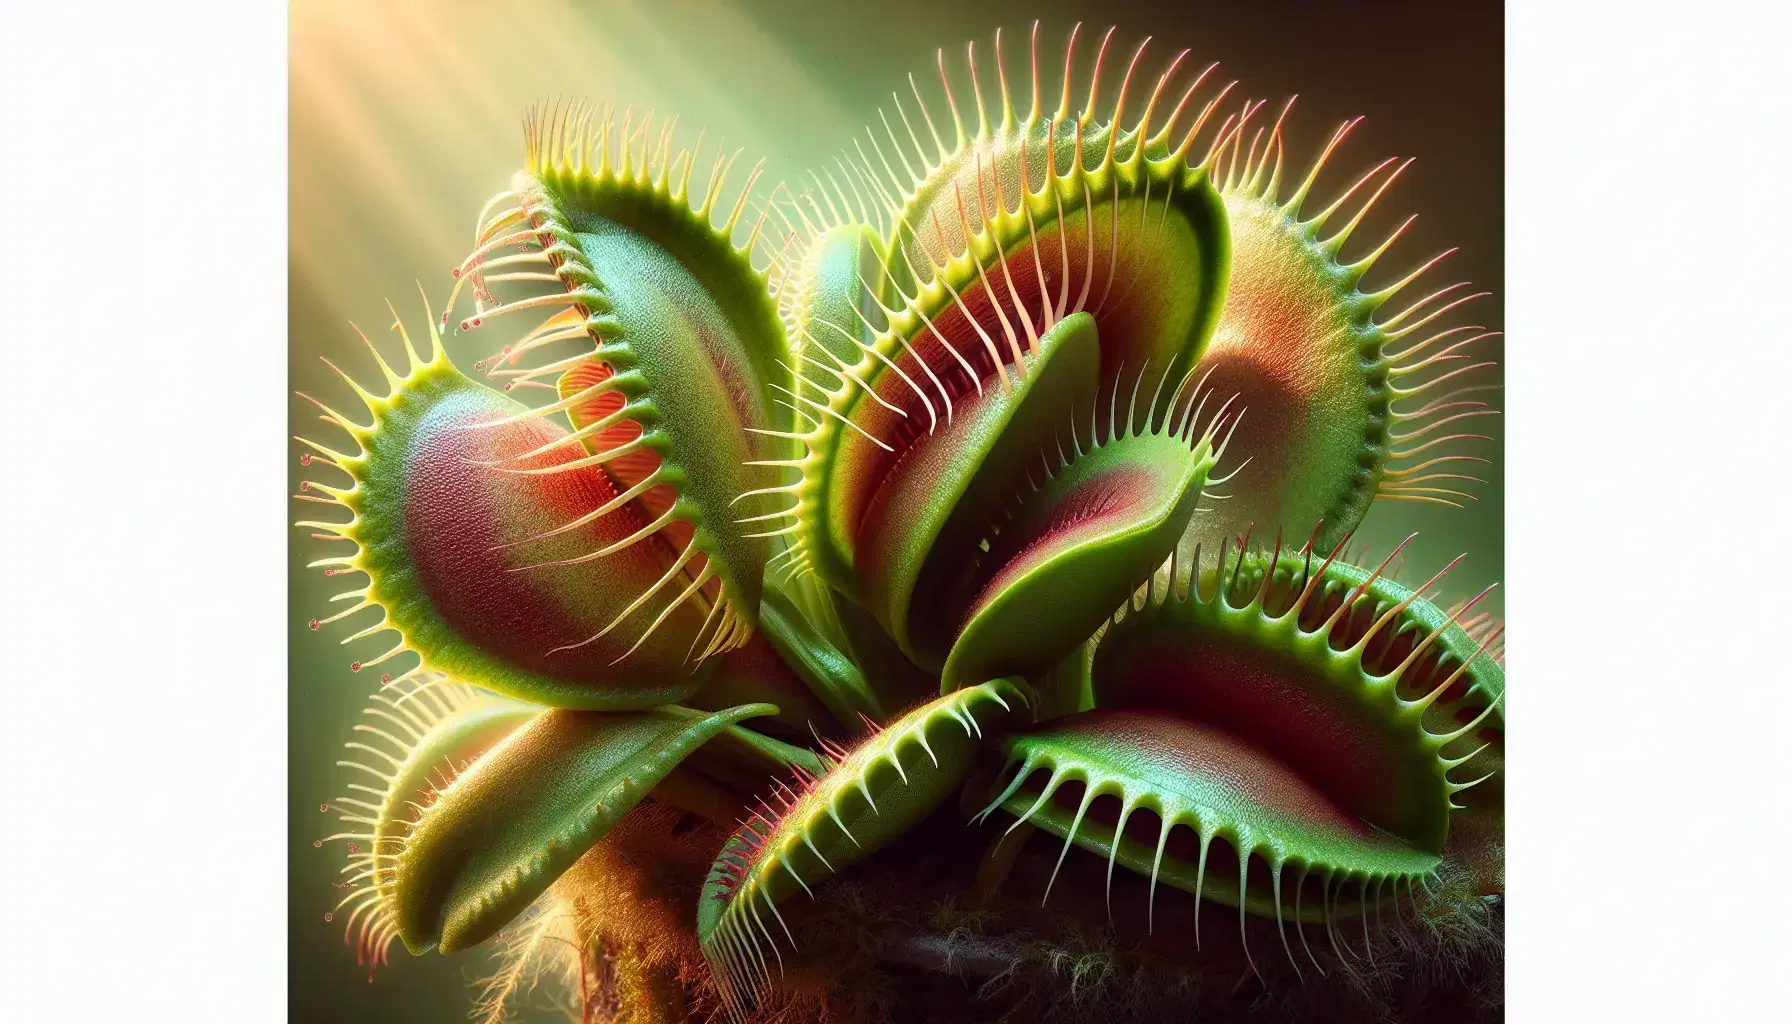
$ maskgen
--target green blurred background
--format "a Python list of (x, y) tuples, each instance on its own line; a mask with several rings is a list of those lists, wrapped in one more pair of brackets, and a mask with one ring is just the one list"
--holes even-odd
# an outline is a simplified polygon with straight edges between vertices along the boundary
[[(1009, 2), (921, 0), (875, 5), (764, 0), (521, 0), (293, 0), (290, 13), (290, 386), (353, 410), (352, 400), (319, 360), (320, 354), (369, 381), (378, 377), (348, 322), (383, 340), (390, 297), (408, 323), (422, 325), (418, 280), (439, 307), (470, 241), (475, 214), (521, 164), (520, 113), (534, 101), (566, 94), (679, 114), (682, 140), (703, 126), (766, 162), (766, 186), (831, 158), (913, 72), (931, 75), (936, 46), (959, 58), (968, 39), (985, 45), (1000, 25), (1011, 61), (1022, 58), (1026, 26), (1039, 17), (1043, 65), (1079, 19), (1098, 29), (1116, 22), (1115, 51), (1127, 56), (1142, 35), (1156, 37), (1143, 69), (1154, 69), (1183, 47), (1254, 97), (1300, 96), (1289, 134), (1290, 155), (1304, 160), (1348, 116), (1369, 114), (1322, 183), (1337, 189), (1390, 154), (1418, 158), (1351, 247), (1379, 238), (1409, 211), (1422, 216), (1388, 258), (1388, 275), (1453, 245), (1462, 247), (1436, 281), (1470, 280), (1496, 294), (1475, 319), (1497, 329), (1503, 280), (1503, 25), (1498, 3), (1389, 4)], [(370, 985), (335, 925), (324, 922), (342, 852), (312, 846), (334, 823), (317, 809), (347, 781), (334, 765), (377, 675), (350, 673), (349, 662), (384, 650), (379, 637), (345, 646), (304, 626), (342, 586), (302, 567), (322, 545), (295, 529), (290, 550), (289, 940), (291, 1020), (446, 1024), (466, 1019), (474, 979), (488, 969), (481, 955), (411, 957), (396, 947), (393, 966)], [(1469, 552), (1452, 589), (1466, 595), (1500, 578), (1503, 564), (1503, 482), (1499, 419), (1493, 419), (1489, 484), (1467, 510), (1379, 502), (1357, 535), (1382, 551), (1417, 529), (1407, 562), (1415, 573)], [(489, 333), (475, 343), (450, 335), (450, 352), (464, 367), (497, 344)], [(291, 399), (293, 431), (327, 439), (310, 405)], [(296, 490), (300, 447), (287, 454)], [(1498, 590), (1484, 607), (1502, 613)]]

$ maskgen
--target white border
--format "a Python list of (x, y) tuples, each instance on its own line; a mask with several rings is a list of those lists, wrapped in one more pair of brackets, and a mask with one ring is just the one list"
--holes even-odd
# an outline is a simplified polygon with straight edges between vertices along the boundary
[(0, 3), (0, 194), (7, 198), (0, 255), (0, 347), (4, 609), (0, 618), (0, 1021), (267, 1021), (285, 1019), (285, 530), (286, 118), (285, 6), (276, 2)]
[(1785, 750), (1787, 595), (1782, 545), (1787, 518), (1788, 294), (1780, 219), (1786, 204), (1788, 17), (1769, 3), (1515, 3), (1508, 7), (1507, 294), (1509, 670), (1517, 685), (1508, 707), (1509, 1020), (1520, 1021), (1785, 1020), (1787, 886), (1776, 875), (1788, 839)]

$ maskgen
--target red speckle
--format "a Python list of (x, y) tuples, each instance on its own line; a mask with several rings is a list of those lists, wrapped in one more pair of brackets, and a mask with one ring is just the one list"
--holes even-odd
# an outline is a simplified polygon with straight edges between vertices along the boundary
[(307, 491), (310, 489), (311, 483), (308, 481), (302, 481), (300, 484), (300, 491)]
[(299, 463), (302, 466), (308, 466), (311, 464), (313, 457), (310, 453), (305, 453), (300, 456)]
[(460, 323), (459, 328), (463, 332), (472, 330), (482, 325), (483, 320), (479, 317), (465, 319)]
[(513, 346), (508, 345), (504, 346), (501, 354), (507, 356), (511, 353), (512, 347)]
[(321, 625), (319, 619), (313, 618), (308, 621), (308, 626), (310, 630), (315, 631), (319, 629)]
[(384, 685), (389, 685), (392, 681), (391, 674), (387, 673), (380, 676), (380, 682)]
[(474, 362), (474, 369), (477, 371), (482, 371), (484, 368), (484, 360)]
[(352, 672), (359, 672), (362, 668), (362, 663), (358, 662), (352, 662), (350, 668)]
[(314, 848), (321, 848), (323, 844), (323, 840), (314, 840)]
[(462, 271), (458, 266), (451, 271), (453, 279), (458, 280), (462, 276)]
[(327, 812), (330, 806), (326, 803), (322, 803), (324, 804), (320, 804), (320, 812)]
[(326, 923), (333, 921), (333, 914), (329, 912), (325, 912), (324, 919)]
[(504, 385), (504, 390), (508, 392), (514, 387), (514, 382), (509, 382)]
[(348, 851), (351, 855), (358, 854), (359, 850), (357, 844), (350, 842), (347, 847)]

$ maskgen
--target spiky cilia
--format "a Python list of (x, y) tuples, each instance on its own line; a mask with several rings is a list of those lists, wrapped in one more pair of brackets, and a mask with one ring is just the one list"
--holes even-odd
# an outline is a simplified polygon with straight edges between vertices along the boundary
[[(444, 309), (389, 362), (370, 340), (384, 393), (345, 377), (370, 416), (323, 413), (354, 445), (309, 440), (301, 497), (347, 510), (300, 525), (352, 548), (314, 563), (358, 578), (323, 624), (363, 617), (348, 642), (387, 631), (398, 641), (351, 667), (383, 666), (336, 809), (349, 850), (337, 912), (363, 966), (383, 964), (391, 944), (451, 952), (497, 939), (511, 955), (479, 1003), (495, 1022), (536, 982), (558, 976), (583, 993), (586, 1019), (868, 1019), (891, 1011), (829, 987), (890, 985), (898, 970), (981, 971), (989, 983), (952, 1015), (1082, 1006), (1084, 970), (1043, 969), (1021, 994), (1002, 986), (1032, 963), (1062, 965), (1096, 942), (1163, 1016), (1194, 970), (1215, 981), (1199, 1012), (1223, 1020), (1259, 997), (1373, 1013), (1404, 965), (1496, 951), (1503, 884), (1503, 630), (1480, 602), (1443, 599), (1445, 570), (1415, 586), (1395, 580), (1401, 548), (1376, 561), (1344, 553), (1375, 498), (1456, 503), (1462, 422), (1489, 414), (1469, 349), (1493, 333), (1442, 321), (1471, 298), (1454, 285), (1380, 313), (1436, 261), (1364, 291), (1363, 282), (1405, 229), (1350, 259), (1343, 247), (1406, 164), (1383, 163), (1316, 212), (1308, 203), (1351, 121), (1296, 179), (1283, 172), (1290, 100), (1271, 124), (1179, 53), (1151, 72), (1145, 41), (1120, 62), (1113, 32), (1042, 61), (1036, 24), (1018, 89), (998, 32), (992, 59), (970, 46), (960, 75), (939, 54), (937, 93), (910, 83), (867, 136), (796, 187), (722, 195), (736, 154), (716, 149), (703, 185), (691, 186), (703, 144), (680, 145), (674, 121), (566, 102), (527, 115), (523, 169), (480, 213)], [(451, 363), (439, 335), (502, 332), (470, 376)], [(877, 929), (843, 940), (839, 929), (883, 883)], [(891, 997), (906, 1014), (941, 995), (909, 974)], [(1205, 903), (1224, 905), (1237, 928), (1201, 927)], [(1091, 1020), (1133, 1012), (1099, 995)]]

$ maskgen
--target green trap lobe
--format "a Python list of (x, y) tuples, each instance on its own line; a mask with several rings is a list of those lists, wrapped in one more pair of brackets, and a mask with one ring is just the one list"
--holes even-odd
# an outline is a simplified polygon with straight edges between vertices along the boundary
[[(654, 469), (676, 500), (672, 510), (722, 581), (724, 596), (744, 624), (755, 622), (769, 549), (756, 528), (739, 521), (772, 510), (764, 495), (741, 497), (775, 482), (771, 471), (748, 463), (788, 455), (786, 442), (753, 431), (788, 429), (790, 420), (776, 402), (775, 384), (788, 379), (789, 346), (766, 281), (723, 233), (662, 186), (560, 166), (521, 176), (519, 191), (537, 226), (555, 243), (547, 249), (567, 287), (588, 292), (588, 329), (599, 343), (593, 355), (615, 375), (646, 449), (660, 457)], [(626, 487), (631, 468), (625, 461), (615, 467)]]
[(761, 703), (710, 715), (675, 707), (638, 712), (548, 711), (466, 769), (418, 821), (396, 862), (395, 893), (400, 937), (414, 953), (437, 943), (445, 953), (467, 948), (489, 937), (528, 906), (688, 755), (742, 719), (776, 713), (775, 707)]
[[(1202, 849), (1216, 837), (1224, 839), (1240, 857), (1259, 856), (1276, 874), (1289, 865), (1328, 880), (1417, 879), (1436, 869), (1438, 858), (1366, 823), (1339, 806), (1298, 772), (1255, 745), (1224, 730), (1167, 712), (1100, 708), (1048, 722), (1030, 731), (1012, 736), (1003, 745), (1016, 774), (994, 803), (1021, 819), (1144, 875), (1225, 904), (1239, 905), (1239, 864), (1202, 867)], [(1274, 893), (1253, 886), (1244, 895), (1246, 910), (1275, 916)], [(1157, 833), (1127, 833), (1125, 818), (1144, 810), (1157, 819)], [(1106, 796), (1123, 809), (1120, 813), (1091, 813), (1097, 798)], [(1323, 908), (1317, 901), (1301, 911), (1305, 919), (1317, 919)], [(1042, 768), (1051, 774), (1042, 789), (1029, 778)], [(1179, 826), (1193, 834), (1172, 843), (1172, 830)], [(1080, 795), (1066, 801), (1067, 783), (1076, 783)]]
[(360, 487), (348, 499), (359, 515), (354, 532), (373, 583), (371, 593), (427, 667), (516, 698), (557, 707), (640, 708), (677, 701), (701, 686), (708, 670), (687, 660), (705, 613), (694, 601), (672, 610), (651, 634), (645, 633), (659, 607), (622, 614), (664, 574), (673, 554), (654, 535), (624, 544), (642, 525), (627, 506), (573, 528), (565, 528), (615, 498), (614, 485), (594, 466), (569, 466), (583, 451), (565, 443), (524, 459), (519, 457), (566, 438), (565, 430), (540, 418), (515, 419), (527, 408), (464, 377), (440, 357), (405, 379), (390, 398), (376, 404), (376, 422), (354, 471)]
[(994, 513), (1078, 409), (1092, 406), (1099, 373), (1099, 352), (1093, 319), (1081, 312), (1063, 320), (1043, 336), (1038, 356), (1025, 357), (1012, 390), (997, 388), (992, 379), (981, 395), (969, 395), (956, 407), (953, 419), (910, 447), (879, 482), (859, 525), (856, 567), (872, 609), (909, 656), (924, 667), (938, 668), (951, 642), (950, 623), (940, 621), (933, 608), (910, 609), (922, 580), (943, 581), (974, 555)]
[(966, 777), (984, 739), (1005, 722), (1030, 712), (1030, 697), (1017, 681), (999, 680), (938, 697), (865, 738), (852, 749), (831, 748), (837, 756), (825, 774), (779, 790), (724, 846), (699, 897), (697, 920), (698, 938), (723, 990), (724, 1002), (737, 1010), (754, 986), (756, 966), (770, 957), (761, 944), (788, 938), (779, 905), (887, 845), (933, 810)]
[[(833, 228), (823, 236), (807, 270), (806, 293), (799, 307), (790, 313), (799, 359), (825, 367), (852, 366), (863, 358), (859, 342), (863, 340), (864, 323), (876, 308), (864, 286), (864, 281), (876, 278), (881, 244), (873, 231), (864, 225), (848, 224)], [(826, 355), (813, 351), (811, 346), (826, 350)]]
[(973, 680), (1008, 674), (1031, 676), (1052, 668), (1086, 639), (1165, 561), (1193, 514), (1214, 457), (1205, 439), (1194, 448), (1176, 434), (1126, 434), (1079, 456), (1024, 499), (1017, 512), (1000, 529), (962, 587), (962, 623), (942, 674), (943, 691)]

